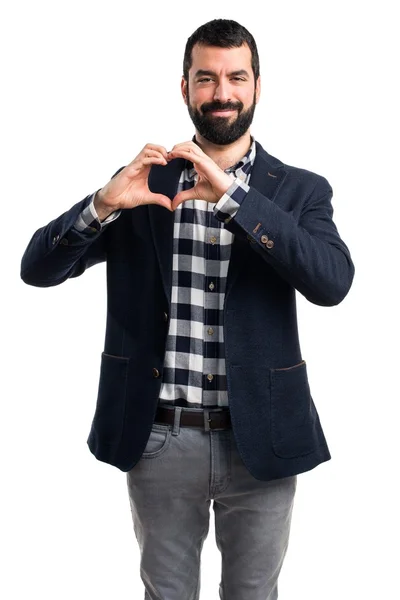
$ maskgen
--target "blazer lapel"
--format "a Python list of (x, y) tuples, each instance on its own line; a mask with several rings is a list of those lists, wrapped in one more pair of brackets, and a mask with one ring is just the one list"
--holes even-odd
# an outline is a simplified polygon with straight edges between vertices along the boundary
[[(251, 174), (249, 185), (274, 202), (279, 191), (287, 175), (287, 172), (282, 162), (267, 153), (257, 141), (256, 144), (256, 155)], [(253, 251), (245, 242), (242, 237), (235, 236), (232, 246), (229, 266), (227, 276), (225, 295), (225, 301), (235, 281), (246, 261), (246, 256)], [(239, 226), (234, 223), (233, 218), (228, 229), (235, 233), (234, 229)]]
[(257, 141), (256, 143), (256, 155), (250, 179), (250, 186), (255, 188), (261, 193), (272, 201), (274, 201), (279, 189), (287, 175), (287, 172), (282, 162), (267, 153)]
[[(150, 223), (153, 239), (159, 263), (164, 290), (170, 307), (172, 283), (173, 234), (174, 226), (174, 217), (175, 213), (157, 204), (149, 204), (148, 207)], [(149, 177), (149, 188), (154, 193), (159, 193), (168, 197), (172, 200), (176, 194), (181, 173), (184, 167), (185, 159), (176, 159), (164, 166), (158, 165), (152, 166)]]

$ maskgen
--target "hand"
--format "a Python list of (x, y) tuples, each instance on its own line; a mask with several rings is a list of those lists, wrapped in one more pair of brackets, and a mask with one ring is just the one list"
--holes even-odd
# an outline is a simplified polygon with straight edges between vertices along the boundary
[(120, 209), (134, 208), (140, 205), (147, 204), (158, 204), (172, 211), (172, 203), (169, 197), (160, 194), (156, 194), (150, 191), (148, 184), (148, 178), (152, 164), (167, 165), (168, 154), (166, 150), (163, 146), (148, 143), (133, 161), (123, 169), (100, 190), (97, 192), (95, 201), (104, 214)]
[(195, 169), (198, 174), (198, 180), (194, 187), (188, 190), (183, 191), (177, 194), (172, 201), (172, 210), (174, 210), (183, 202), (190, 199), (199, 199), (214, 203), (218, 202), (231, 185), (232, 181), (231, 177), (220, 168), (209, 156), (204, 153), (198, 145), (190, 141), (174, 145), (172, 150), (168, 153), (168, 161), (172, 160), (179, 157), (190, 160), (193, 164)]

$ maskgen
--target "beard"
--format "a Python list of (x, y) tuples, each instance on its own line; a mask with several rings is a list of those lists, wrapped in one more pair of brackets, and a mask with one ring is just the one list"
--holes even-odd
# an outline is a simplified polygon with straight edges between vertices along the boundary
[[(202, 137), (217, 145), (226, 145), (231, 144), (237, 140), (245, 134), (249, 128), (253, 120), (256, 104), (256, 94), (254, 91), (253, 104), (249, 109), (243, 110), (243, 102), (234, 103), (230, 102), (223, 104), (216, 102), (206, 103), (201, 106), (201, 112), (191, 106), (190, 101), (189, 92), (187, 92), (187, 104), (189, 115), (195, 127)], [(210, 111), (231, 109), (239, 111), (237, 117), (215, 117)]]

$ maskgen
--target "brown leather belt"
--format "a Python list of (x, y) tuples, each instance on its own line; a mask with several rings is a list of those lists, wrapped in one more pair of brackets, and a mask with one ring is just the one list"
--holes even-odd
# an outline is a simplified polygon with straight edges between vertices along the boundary
[[(199, 409), (196, 411), (182, 408), (180, 420), (180, 426), (188, 426), (201, 427), (208, 431), (218, 429), (227, 429), (231, 428), (230, 412), (228, 408), (215, 408)], [(156, 412), (155, 422), (174, 425), (175, 417), (175, 407), (168, 408), (159, 406)]]

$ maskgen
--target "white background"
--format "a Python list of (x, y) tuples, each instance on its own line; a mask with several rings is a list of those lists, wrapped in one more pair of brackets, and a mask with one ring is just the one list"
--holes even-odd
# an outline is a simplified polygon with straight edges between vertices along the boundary
[[(108, 181), (117, 168), (130, 162), (148, 141), (166, 146), (191, 139), (194, 130), (179, 91), (185, 41), (198, 26), (214, 18), (233, 18), (249, 28), (258, 43), (261, 66), (262, 92), (251, 131), (267, 151), (287, 163), (324, 175), (333, 187), (334, 220), (357, 265), (354, 283), (348, 297), (336, 308), (317, 307), (298, 296), (299, 320), (303, 356), (307, 361), (311, 387), (333, 459), (299, 478), (289, 549), (280, 577), (280, 600), (394, 599), (399, 597), (398, 574), (398, 402), (399, 321), (398, 317), (399, 121), (397, 26), (392, 2), (265, 1), (259, 3), (88, 1), (53, 2), (38, 0), (11, 3), (1, 17), (2, 88), (1, 159), (2, 384), (0, 425), (1, 487), (1, 563), (0, 596), (5, 599), (141, 599), (144, 595), (124, 473), (95, 459), (85, 445), (94, 411), (105, 324), (105, 264), (99, 265), (58, 287), (43, 289), (28, 286), (19, 279), (20, 259), (33, 233)], [(210, 531), (202, 553), (202, 600), (217, 600), (220, 564), (211, 515)]]

